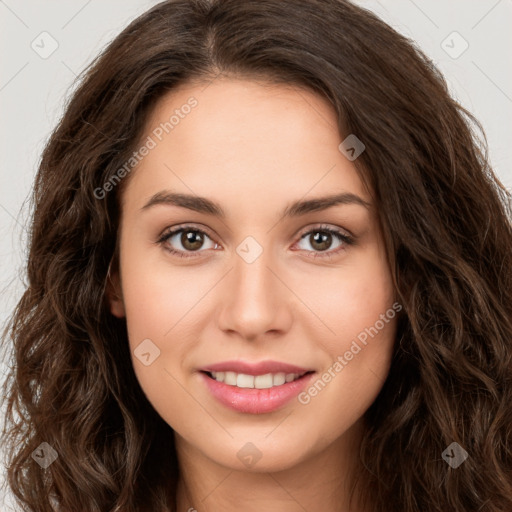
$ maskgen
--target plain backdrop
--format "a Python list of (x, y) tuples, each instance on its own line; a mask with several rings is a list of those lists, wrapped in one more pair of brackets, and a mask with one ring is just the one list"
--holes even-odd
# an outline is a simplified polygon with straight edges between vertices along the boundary
[[(0, 99), (1, 123), (0, 152), (0, 321), (3, 325), (23, 291), (22, 270), (26, 254), (27, 201), (43, 147), (62, 112), (64, 101), (69, 96), (74, 79), (88, 64), (132, 19), (159, 2), (148, 0), (0, 0), (0, 39), (2, 47), (2, 58), (0, 62)], [(510, 49), (512, 45), (512, 0), (358, 0), (357, 4), (372, 10), (397, 30), (413, 40), (436, 64), (447, 78), (452, 95), (481, 121), (487, 136), (491, 163), (503, 183), (512, 191), (512, 79)], [(0, 510), (7, 512), (14, 510), (8, 492), (5, 499), (0, 493)], [(5, 373), (8, 361), (0, 361), (0, 381)], [(4, 478), (0, 473), (0, 485)]]

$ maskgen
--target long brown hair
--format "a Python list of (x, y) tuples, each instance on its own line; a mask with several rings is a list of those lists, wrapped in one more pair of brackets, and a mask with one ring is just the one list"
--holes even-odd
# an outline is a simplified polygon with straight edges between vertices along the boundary
[[(512, 197), (488, 165), (486, 138), (477, 120), (449, 96), (444, 77), (417, 47), (370, 12), (344, 0), (171, 0), (162, 2), (134, 21), (100, 54), (83, 75), (43, 153), (35, 182), (27, 268), (28, 286), (14, 312), (3, 344), (13, 344), (13, 370), (4, 384), (7, 416), (3, 441), (9, 452), (8, 479), (12, 492), (30, 511), (50, 512), (58, 502), (58, 510), (98, 512), (115, 511), (130, 512), (175, 510), (175, 490), (178, 474), (172, 431), (148, 402), (135, 377), (130, 359), (125, 322), (111, 316), (104, 298), (109, 263), (116, 264), (120, 193), (129, 176), (99, 200), (97, 191), (117, 173), (136, 148), (149, 113), (160, 97), (182, 83), (212, 80), (220, 74), (306, 87), (329, 100), (338, 115), (340, 136), (355, 133), (367, 148), (355, 163), (373, 195), (382, 226), (396, 292), (404, 311), (399, 323), (392, 367), (380, 394), (366, 414), (368, 429), (360, 450), (363, 472), (359, 476), (374, 512), (512, 511)], [(441, 453), (455, 441), (469, 456), (457, 469), (446, 463)], [(45, 470), (31, 455), (44, 441), (59, 455)]]

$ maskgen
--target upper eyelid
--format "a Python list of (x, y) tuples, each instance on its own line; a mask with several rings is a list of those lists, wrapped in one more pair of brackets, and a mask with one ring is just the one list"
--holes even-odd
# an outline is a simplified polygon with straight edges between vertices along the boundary
[(197, 231), (202, 232), (211, 238), (214, 238), (209, 229), (201, 225), (200, 227), (193, 224), (185, 224), (183, 225), (179, 224), (179, 225), (167, 228), (163, 230), (159, 238), (160, 239), (169, 235), (175, 235), (177, 232), (189, 230), (190, 231)]
[(326, 223), (321, 223), (313, 226), (309, 227), (299, 230), (296, 236), (302, 237), (302, 235), (307, 234), (315, 230), (319, 231), (326, 230), (334, 231), (338, 233), (343, 234), (351, 238), (356, 238), (353, 234), (345, 228), (342, 228), (338, 226), (333, 226)]

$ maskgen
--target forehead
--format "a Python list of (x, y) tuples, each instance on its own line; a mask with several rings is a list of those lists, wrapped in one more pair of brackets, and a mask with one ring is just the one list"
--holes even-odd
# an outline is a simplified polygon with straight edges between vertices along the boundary
[(156, 104), (146, 124), (142, 141), (152, 140), (152, 148), (134, 168), (126, 193), (128, 198), (135, 193), (140, 200), (160, 190), (172, 188), (185, 192), (220, 197), (232, 195), (234, 199), (249, 201), (249, 196), (269, 199), (275, 196), (297, 199), (311, 192), (319, 194), (350, 191), (370, 200), (352, 163), (343, 156), (338, 148), (341, 141), (336, 112), (330, 103), (323, 97), (305, 89), (286, 85), (222, 78), (209, 83), (185, 84), (163, 96)]

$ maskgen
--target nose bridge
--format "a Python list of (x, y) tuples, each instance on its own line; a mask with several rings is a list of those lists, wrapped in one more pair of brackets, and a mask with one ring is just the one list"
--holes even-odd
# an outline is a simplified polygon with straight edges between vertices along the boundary
[[(269, 302), (273, 295), (275, 296), (275, 283), (271, 283), (272, 274), (268, 268), (270, 265), (269, 256), (266, 251), (259, 256), (255, 260), (250, 262), (239, 256), (235, 257), (233, 280), (234, 292), (238, 298), (238, 301), (249, 300), (255, 303), (261, 304)], [(270, 293), (274, 290), (274, 294)]]
[(268, 267), (271, 265), (270, 258), (270, 251), (263, 251), (254, 261), (248, 260), (238, 254), (235, 258), (234, 266), (232, 292), (236, 303), (245, 317), (249, 318), (251, 314), (255, 316), (270, 312), (277, 298), (277, 294), (275, 279)]
[(268, 302), (272, 295), (271, 292), (275, 285), (272, 281), (272, 273), (268, 267), (272, 267), (276, 265), (272, 260), (272, 251), (269, 239), (261, 243), (252, 236), (247, 236), (239, 244), (236, 248), (236, 254), (233, 254), (233, 262), (234, 266), (233, 279), (233, 287), (240, 300), (244, 300), (248, 299), (262, 304)]
[(227, 281), (226, 296), (222, 306), (222, 313), (220, 317), (220, 328), (227, 330), (235, 330), (245, 337), (253, 338), (270, 330), (281, 330), (286, 329), (290, 316), (286, 302), (286, 297), (281, 285), (269, 268), (273, 267), (271, 250), (260, 249), (249, 239), (247, 243), (243, 242), (237, 247), (237, 254), (233, 254), (233, 269)]

